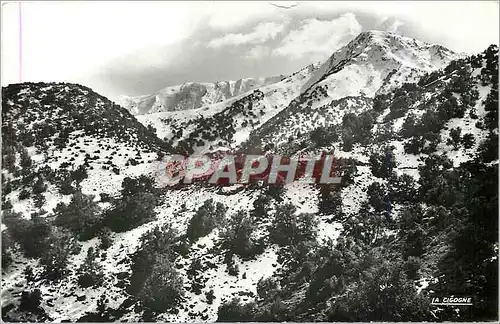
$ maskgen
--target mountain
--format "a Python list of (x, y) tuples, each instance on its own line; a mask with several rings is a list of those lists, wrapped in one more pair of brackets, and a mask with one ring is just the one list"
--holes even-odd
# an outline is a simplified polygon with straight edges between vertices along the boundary
[(234, 81), (222, 81), (211, 83), (188, 82), (181, 85), (167, 87), (153, 94), (140, 96), (121, 96), (118, 98), (119, 104), (135, 115), (140, 115), (160, 112), (177, 111), (200, 108), (200, 107), (224, 101), (249, 91), (253, 89), (277, 82), (283, 79), (283, 76), (273, 76), (275, 77), (255, 78), (247, 78)]
[[(465, 57), (441, 48), (389, 33), (364, 32), (322, 64), (313, 64), (278, 82), (254, 89), (227, 100), (195, 109), (161, 112), (136, 116), (86, 87), (63, 83), (23, 83), (2, 88), (2, 315), (4, 321), (238, 322), (251, 321), (281, 322), (384, 321), (470, 321), (498, 319), (498, 46), (492, 46), (477, 55)], [(335, 173), (343, 179), (340, 184), (307, 184), (299, 182), (271, 185), (264, 183), (213, 185), (202, 182), (164, 186), (159, 162), (164, 154), (189, 151), (204, 152), (221, 150), (251, 153), (281, 154), (290, 157), (328, 152), (335, 156)], [(473, 297), (471, 306), (431, 306), (431, 297), (451, 296)]]
[[(263, 87), (229, 101), (187, 112), (144, 115), (138, 119), (146, 125), (151, 125), (157, 129), (159, 137), (164, 138), (182, 151), (202, 152), (224, 148), (234, 149), (247, 140), (250, 134), (261, 132), (261, 125), (272, 119), (276, 123), (282, 117), (272, 118), (297, 110), (306, 117), (290, 121), (292, 125), (282, 125), (272, 129), (282, 131), (271, 142), (287, 141), (290, 136), (297, 132), (298, 125), (293, 125), (297, 121), (302, 122), (312, 117), (321, 119), (309, 123), (323, 122), (322, 117), (312, 113), (322, 114), (324, 109), (316, 109), (330, 105), (334, 100), (351, 97), (373, 98), (375, 94), (389, 91), (407, 82), (413, 81), (420, 75), (440, 68), (462, 56), (437, 45), (432, 45), (388, 32), (368, 31), (361, 34), (336, 52), (323, 64), (314, 64), (299, 71), (279, 82)], [(336, 118), (342, 118), (343, 109), (336, 109)]]
[(261, 127), (252, 131), (251, 140), (259, 139), (268, 143), (281, 144), (286, 144), (289, 138), (308, 132), (319, 126), (326, 126), (332, 123), (339, 123), (347, 112), (362, 112), (372, 108), (373, 99), (376, 95), (386, 93), (406, 83), (412, 83), (424, 74), (446, 66), (449, 62), (464, 56), (455, 53), (438, 45), (432, 45), (388, 32), (369, 31), (362, 33), (347, 45), (336, 52), (324, 63), (320, 67), (302, 88), (301, 94), (290, 103), (278, 116)]
[(201, 108), (183, 111), (157, 113), (137, 116), (138, 120), (145, 125), (155, 128), (159, 137), (164, 139), (171, 145), (175, 145), (180, 152), (188, 151), (215, 150), (219, 147), (226, 147), (244, 140), (252, 128), (274, 116), (299, 94), (303, 85), (317, 68), (320, 64), (311, 64), (278, 82), (253, 90), (219, 103)]

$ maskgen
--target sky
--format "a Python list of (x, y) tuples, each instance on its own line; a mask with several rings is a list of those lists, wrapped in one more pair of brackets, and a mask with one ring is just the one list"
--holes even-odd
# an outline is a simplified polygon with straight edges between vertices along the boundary
[(389, 31), (428, 42), (442, 45), (454, 51), (474, 54), (482, 51), (492, 44), (499, 44), (499, 1), (480, 1), (364, 2), (360, 1), (344, 2), (333, 1), (329, 2), (234, 2), (216, 1), (197, 2), (153, 1), (49, 2), (38, 1), (34, 2), (2, 2), (1, 85), (28, 81), (67, 82), (83, 84), (115, 101), (118, 95), (137, 95), (153, 93), (165, 87), (191, 81), (206, 82), (290, 74), (314, 62), (322, 61), (363, 31), (372, 29)]

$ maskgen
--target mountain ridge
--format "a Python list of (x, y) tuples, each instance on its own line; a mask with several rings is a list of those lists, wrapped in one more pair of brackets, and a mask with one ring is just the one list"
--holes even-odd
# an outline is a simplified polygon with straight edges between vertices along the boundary
[(277, 82), (281, 80), (284, 76), (272, 76), (274, 77), (252, 78), (245, 78), (234, 81), (202, 82), (189, 82), (164, 88), (152, 94), (139, 96), (127, 96), (123, 95), (118, 97), (118, 102), (135, 115), (140, 115), (152, 113), (193, 109), (227, 100), (254, 89), (263, 86)]

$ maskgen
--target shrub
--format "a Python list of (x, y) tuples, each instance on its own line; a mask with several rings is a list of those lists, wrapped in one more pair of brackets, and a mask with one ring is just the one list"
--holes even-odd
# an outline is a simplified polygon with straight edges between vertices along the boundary
[(251, 303), (242, 305), (239, 298), (235, 297), (230, 302), (222, 304), (218, 309), (218, 314), (217, 312), (218, 317), (217, 322), (238, 322), (251, 321), (255, 312), (255, 304)]
[(71, 233), (63, 229), (62, 229), (53, 226), (51, 234), (48, 238), (46, 247), (43, 252), (40, 258), (40, 262), (44, 269), (44, 276), (50, 280), (56, 280), (62, 278), (67, 272), (67, 267), (70, 255), (79, 253), (80, 247), (75, 238)]
[(473, 147), (475, 143), (475, 138), (473, 134), (469, 133), (465, 134), (464, 134), (461, 140), (461, 142), (465, 149), (469, 149)]
[(287, 246), (294, 245), (302, 241), (314, 240), (316, 236), (317, 225), (317, 221), (312, 214), (305, 214), (295, 215), (296, 209), (293, 204), (285, 204), (277, 207), (275, 217), (269, 229), (269, 238), (271, 242), (280, 246)]
[(461, 129), (462, 128), (458, 127), (450, 130), (449, 135), (447, 142), (448, 145), (452, 145), (454, 150), (458, 150), (459, 147), (461, 142)]
[(83, 263), (78, 270), (78, 283), (82, 288), (95, 287), (102, 285), (104, 278), (104, 274), (102, 270), (102, 266), (97, 262), (98, 257), (98, 253), (91, 247), (88, 248), (86, 258)]
[(20, 191), (19, 196), (19, 200), (24, 200), (29, 198), (31, 193), (30, 192), (29, 190), (25, 189), (24, 189)]
[(40, 257), (45, 248), (46, 241), (51, 233), (51, 227), (46, 219), (34, 215), (31, 220), (23, 218), (21, 214), (10, 211), (4, 211), (3, 216), (3, 221), (7, 228), (7, 232), (12, 240), (20, 245), (26, 257), (34, 257), (32, 258)]
[(253, 239), (255, 224), (253, 220), (245, 211), (239, 211), (227, 222), (221, 232), (222, 242), (221, 247), (228, 250), (236, 255), (240, 256), (244, 261), (252, 258), (256, 255), (261, 253), (264, 251), (264, 247), (263, 243)]
[(125, 196), (120, 200), (116, 202), (112, 208), (107, 212), (105, 223), (110, 229), (116, 232), (120, 232), (127, 231), (150, 221), (155, 217), (154, 209), (156, 206), (157, 198), (154, 194), (146, 192), (141, 192)]
[(172, 308), (179, 304), (184, 294), (183, 285), (183, 281), (176, 271), (171, 262), (167, 257), (160, 255), (156, 259), (153, 267), (151, 273), (146, 280), (142, 289), (138, 295), (138, 297), (148, 309), (155, 313), (160, 313)]
[(74, 233), (81, 236), (81, 238), (93, 237), (96, 225), (100, 220), (101, 214), (101, 210), (97, 203), (94, 200), (94, 195), (84, 195), (78, 190), (73, 196), (69, 204), (59, 203), (54, 210), (55, 218), (55, 224), (61, 226), (70, 230)]
[(140, 193), (156, 193), (154, 186), (154, 180), (148, 176), (142, 175), (140, 177), (134, 178), (127, 177), (123, 179), (122, 186), (122, 190), (121, 192), (123, 197), (130, 196)]
[(208, 199), (197, 211), (190, 221), (188, 225), (187, 232), (187, 236), (192, 242), (199, 238), (204, 236), (208, 234), (218, 225), (224, 220), (227, 208), (223, 204), (219, 203), (214, 203), (212, 199)]

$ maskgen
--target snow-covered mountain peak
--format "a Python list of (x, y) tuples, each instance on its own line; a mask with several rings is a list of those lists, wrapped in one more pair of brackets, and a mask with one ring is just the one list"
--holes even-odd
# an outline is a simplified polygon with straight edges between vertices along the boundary
[(443, 67), (451, 61), (461, 56), (441, 46), (430, 44), (390, 32), (372, 30), (363, 32), (346, 45), (335, 52), (323, 64), (303, 87), (302, 93), (317, 86), (326, 85), (330, 87), (329, 96), (337, 98), (360, 95), (372, 97), (379, 91), (386, 91), (404, 83), (413, 81), (420, 73), (435, 70)]

